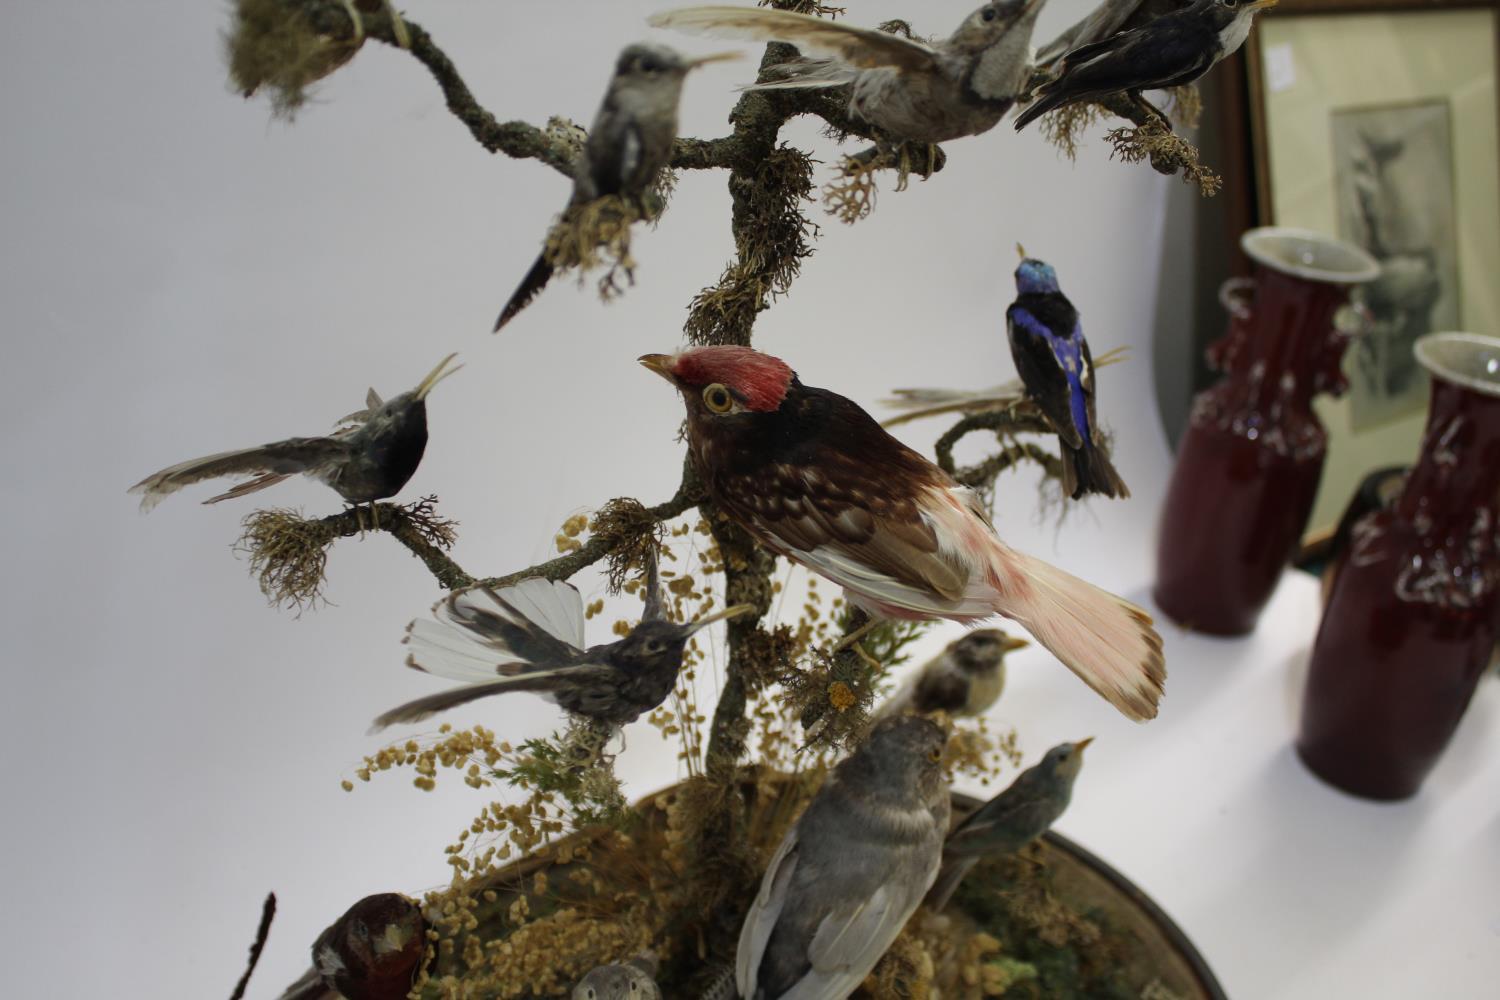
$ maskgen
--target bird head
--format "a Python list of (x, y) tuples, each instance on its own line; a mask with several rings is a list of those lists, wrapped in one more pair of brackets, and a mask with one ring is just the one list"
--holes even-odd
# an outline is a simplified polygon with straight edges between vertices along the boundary
[(425, 398), (440, 381), (461, 369), (463, 364), (448, 367), (457, 354), (449, 354), (415, 387), (388, 400), (382, 400), (372, 387), (367, 396), (367, 408), (344, 417), (338, 422), (359, 424), (380, 419), (386, 421), (388, 426), (401, 427), (414, 419), (418, 422), (410, 429), (419, 431), (426, 426)]
[(715, 622), (732, 618), (754, 611), (754, 605), (741, 604), (724, 608), (691, 622), (679, 625), (663, 618), (642, 620), (627, 637), (614, 646), (612, 657), (617, 663), (639, 672), (644, 672), (664, 661), (680, 665), (686, 644), (695, 633)]
[(884, 785), (897, 795), (905, 795), (914, 790), (929, 802), (947, 793), (941, 762), (948, 739), (945, 729), (926, 717), (914, 715), (903, 715), (882, 720), (874, 727), (866, 741), (847, 763), (868, 768), (882, 777)]
[(796, 376), (785, 362), (747, 347), (731, 346), (711, 346), (688, 349), (674, 355), (648, 354), (639, 358), (640, 363), (669, 381), (682, 393), (691, 421), (695, 422), (726, 418), (745, 413), (772, 412), (779, 408)]
[(1083, 761), (1083, 751), (1093, 741), (1091, 737), (1080, 741), (1060, 744), (1050, 749), (1039, 766), (1041, 770), (1071, 785), (1081, 769)]
[(659, 989), (649, 973), (634, 964), (600, 966), (594, 969), (580, 981), (571, 994), (572, 1000), (652, 1000), (661, 996)]
[(1060, 291), (1060, 285), (1054, 268), (1049, 264), (1041, 260), (1027, 256), (1023, 247), (1018, 243), (1016, 248), (1022, 259), (1015, 272), (1017, 291), (1022, 294), (1033, 293), (1051, 293)]
[(694, 58), (689, 58), (664, 45), (648, 43), (637, 43), (626, 47), (618, 58), (610, 88), (615, 91), (625, 90), (668, 97), (675, 102), (685, 77), (692, 70), (708, 63), (739, 58), (739, 53), (729, 52)]
[(973, 673), (992, 668), (1002, 661), (1006, 653), (1030, 646), (1029, 640), (1011, 636), (1001, 629), (979, 629), (965, 635), (950, 644), (948, 651), (954, 663), (967, 672)]
[(1018, 24), (1027, 21), (1034, 21), (1046, 0), (996, 0), (979, 8), (971, 13), (948, 40), (948, 46), (968, 54), (976, 54), (988, 48)]
[(1196, 10), (1212, 24), (1220, 39), (1221, 55), (1227, 55), (1238, 49), (1249, 32), (1254, 16), (1257, 12), (1276, 6), (1279, 0), (1200, 0), (1189, 10)]

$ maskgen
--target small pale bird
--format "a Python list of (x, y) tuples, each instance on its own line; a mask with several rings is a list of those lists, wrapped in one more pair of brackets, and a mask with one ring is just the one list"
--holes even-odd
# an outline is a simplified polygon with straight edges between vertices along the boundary
[(420, 698), (383, 713), (374, 721), (372, 732), (395, 723), (417, 722), (447, 709), (488, 696), (523, 691), (540, 693), (569, 712), (612, 725), (624, 725), (659, 706), (673, 691), (688, 640), (706, 625), (753, 611), (752, 604), (730, 606), (680, 626), (667, 618), (654, 557), (647, 564), (642, 621), (623, 639), (584, 649), (584, 609), (580, 593), (568, 583), (533, 577), (499, 590), (480, 585), (453, 592), (432, 608), (436, 621), (417, 619), (408, 626), (409, 668), (467, 682), (465, 686)]
[(968, 633), (950, 643), (943, 651), (910, 676), (877, 710), (875, 718), (911, 713), (926, 714), (941, 711), (953, 716), (972, 717), (983, 714), (1001, 695), (1005, 680), (1005, 654), (1029, 646), (1028, 640), (1012, 637), (1000, 629), (980, 629)]
[(896, 440), (857, 404), (831, 391), (804, 386), (785, 362), (747, 347), (716, 346), (642, 356), (641, 363), (677, 387), (686, 405), (689, 450), (713, 501), (766, 547), (843, 586), (850, 600), (875, 618), (947, 619), (971, 624), (1000, 614), (1021, 624), (1043, 646), (1130, 719), (1154, 718), (1166, 676), (1161, 640), (1143, 609), (1005, 544), (997, 536), (979, 499), (931, 462)]
[(214, 503), (259, 491), (301, 472), (326, 484), (351, 504), (364, 504), (396, 495), (414, 474), (423, 456), (428, 438), (426, 398), (436, 384), (463, 366), (447, 367), (456, 355), (449, 355), (413, 389), (384, 402), (372, 387), (367, 394), (367, 408), (342, 419), (342, 427), (329, 436), (293, 438), (256, 447), (220, 453), (165, 468), (130, 488), (129, 493), (142, 494), (141, 509), (147, 512), (167, 496), (190, 484), (222, 476), (250, 475), (255, 477), (203, 502)]
[(1045, 833), (1069, 806), (1073, 786), (1083, 763), (1083, 751), (1092, 742), (1091, 738), (1053, 747), (1038, 764), (1024, 771), (1004, 790), (973, 812), (949, 834), (944, 844), (941, 871), (927, 898), (928, 906), (935, 911), (943, 909), (964, 877), (982, 858), (1014, 853)]
[(849, 87), (849, 111), (876, 127), (894, 142), (936, 143), (984, 133), (995, 126), (1011, 108), (1028, 75), (1031, 33), (1044, 0), (1008, 0), (988, 3), (971, 13), (948, 39), (930, 45), (889, 33), (802, 14), (757, 7), (717, 6), (693, 7), (659, 13), (650, 19), (651, 25), (712, 36), (786, 42), (815, 55), (765, 68), (762, 81), (747, 90)]
[(625, 963), (600, 966), (589, 972), (575, 987), (571, 994), (571, 1000), (661, 1000), (662, 994), (654, 978), (657, 967), (655, 956), (650, 954), (634, 958)]
[(1015, 273), (1018, 296), (1006, 312), (1008, 336), (1012, 357), (1030, 399), (1035, 403), (1057, 434), (1061, 450), (1063, 491), (1074, 500), (1092, 492), (1108, 497), (1129, 498), (1129, 490), (1111, 462), (1095, 411), (1095, 376), (1093, 360), (1075, 308), (1061, 289), (1053, 266), (1030, 257), (1018, 246), (1022, 259)]
[[(684, 79), (691, 70), (710, 62), (737, 58), (737, 53), (723, 53), (692, 59), (660, 44), (632, 44), (621, 52), (604, 98), (585, 141), (581, 156), (574, 166), (574, 184), (569, 209), (611, 194), (638, 204), (670, 160), (678, 128), (678, 112)], [(552, 276), (554, 268), (545, 251), (540, 254), (502, 310), (494, 328), (497, 333), (540, 293)]]
[(833, 1000), (849, 996), (889, 948), (936, 878), (951, 807), (940, 763), (946, 739), (941, 727), (921, 717), (903, 716), (877, 725), (865, 743), (835, 768), (775, 851), (743, 925), (736, 955), (736, 984), (743, 1000)]
[(1016, 118), (1015, 127), (1018, 131), (1041, 115), (1076, 103), (1092, 101), (1121, 92), (1165, 123), (1166, 119), (1140, 96), (1142, 91), (1183, 86), (1198, 80), (1222, 59), (1236, 51), (1245, 41), (1257, 12), (1276, 5), (1279, 0), (1198, 0), (1184, 9), (1158, 17), (1138, 27), (1074, 49), (1063, 56), (1061, 75), (1039, 88), (1037, 99)]

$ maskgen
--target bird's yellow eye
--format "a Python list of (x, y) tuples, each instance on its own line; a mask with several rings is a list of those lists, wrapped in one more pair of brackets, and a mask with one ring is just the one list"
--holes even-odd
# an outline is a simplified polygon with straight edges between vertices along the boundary
[(927, 758), (934, 763), (942, 761), (942, 752), (941, 748), (934, 748), (927, 753)]
[(726, 413), (732, 408), (733, 400), (731, 394), (725, 385), (718, 383), (707, 385), (703, 391), (702, 396), (705, 406), (712, 412), (721, 414)]

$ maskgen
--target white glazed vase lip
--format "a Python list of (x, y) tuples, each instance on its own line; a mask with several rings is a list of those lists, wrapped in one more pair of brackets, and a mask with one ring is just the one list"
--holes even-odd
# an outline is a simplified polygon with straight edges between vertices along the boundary
[[(1251, 259), (1263, 266), (1312, 281), (1346, 285), (1361, 284), (1374, 280), (1380, 273), (1380, 264), (1365, 251), (1354, 244), (1311, 230), (1292, 227), (1269, 226), (1250, 229), (1243, 233), (1240, 242), (1241, 248)], [(1297, 246), (1301, 252), (1297, 257), (1285, 251)], [(1322, 259), (1310, 259), (1314, 253)]]
[(1417, 339), (1413, 346), (1413, 353), (1418, 361), (1432, 376), (1487, 396), (1500, 397), (1500, 338), (1467, 332), (1449, 331), (1430, 333)]

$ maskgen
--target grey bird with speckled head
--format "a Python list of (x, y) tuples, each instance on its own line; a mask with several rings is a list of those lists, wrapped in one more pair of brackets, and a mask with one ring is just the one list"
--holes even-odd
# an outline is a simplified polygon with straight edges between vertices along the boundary
[(948, 835), (942, 852), (942, 869), (927, 898), (928, 905), (934, 912), (943, 909), (964, 877), (982, 858), (1014, 853), (1045, 833), (1066, 809), (1071, 799), (1072, 788), (1083, 763), (1083, 751), (1092, 742), (1092, 738), (1053, 747), (1038, 764), (1024, 771), (1003, 791), (973, 812)]
[[(663, 168), (669, 163), (678, 128), (678, 112), (684, 79), (690, 71), (707, 63), (738, 57), (732, 52), (691, 59), (661, 44), (632, 44), (621, 52), (604, 99), (590, 129), (579, 160), (574, 164), (574, 187), (568, 208), (588, 203), (606, 195), (614, 195), (638, 205)], [(553, 265), (544, 250), (501, 311), (494, 329), (497, 333), (539, 294), (553, 275)]]
[(598, 967), (588, 973), (571, 992), (571, 1000), (661, 1000), (662, 994), (654, 979), (657, 967), (656, 956), (648, 954), (634, 958), (624, 964), (612, 964)]
[(987, 3), (970, 14), (950, 37), (931, 45), (890, 33), (796, 13), (755, 7), (715, 6), (694, 7), (660, 13), (649, 19), (652, 25), (705, 35), (790, 43), (817, 57), (805, 56), (764, 69), (761, 80), (747, 90), (849, 87), (849, 112), (882, 130), (891, 140), (936, 143), (989, 131), (1006, 115), (1025, 83), (1029, 71), (1031, 34), (1044, 0), (1005, 0)]
[(141, 510), (148, 511), (167, 496), (189, 485), (212, 478), (239, 475), (255, 476), (204, 502), (215, 503), (257, 492), (301, 472), (326, 484), (351, 504), (369, 503), (396, 495), (416, 471), (428, 440), (426, 397), (437, 383), (463, 366), (447, 367), (456, 355), (448, 355), (415, 388), (384, 402), (372, 387), (366, 396), (367, 407), (340, 420), (341, 428), (326, 436), (293, 438), (256, 447), (224, 452), (174, 465), (145, 478), (127, 492), (142, 495)]
[(943, 730), (929, 719), (907, 715), (877, 725), (865, 743), (836, 767), (776, 850), (744, 922), (736, 956), (736, 985), (744, 1000), (831, 1000), (851, 994), (893, 942), (936, 878), (951, 808), (940, 762), (946, 739)]
[(950, 643), (943, 651), (910, 676), (876, 712), (876, 719), (908, 713), (925, 714), (942, 711), (954, 716), (971, 717), (981, 715), (998, 699), (1005, 686), (1005, 654), (1031, 645), (1027, 640), (1013, 637), (999, 629), (980, 629), (968, 633)]
[(500, 589), (478, 585), (453, 592), (432, 609), (437, 620), (417, 619), (408, 626), (409, 668), (469, 682), (464, 686), (414, 700), (378, 716), (371, 731), (397, 723), (418, 722), (442, 711), (488, 696), (523, 691), (540, 693), (572, 713), (611, 725), (624, 725), (659, 706), (673, 691), (689, 638), (709, 624), (755, 610), (752, 604), (730, 606), (680, 626), (667, 617), (654, 554), (647, 563), (643, 593), (645, 603), (640, 623), (623, 639), (584, 649), (584, 609), (580, 593), (568, 583), (533, 577)]

